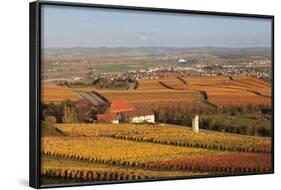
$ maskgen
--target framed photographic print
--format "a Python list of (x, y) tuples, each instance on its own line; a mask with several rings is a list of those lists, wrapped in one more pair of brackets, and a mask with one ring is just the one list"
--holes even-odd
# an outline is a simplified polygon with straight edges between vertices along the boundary
[(274, 172), (274, 71), (274, 17), (269, 15), (260, 15), (135, 7), (57, 2), (37, 1), (30, 3), (30, 186), (36, 188), (166, 180), (260, 174), (269, 174)]

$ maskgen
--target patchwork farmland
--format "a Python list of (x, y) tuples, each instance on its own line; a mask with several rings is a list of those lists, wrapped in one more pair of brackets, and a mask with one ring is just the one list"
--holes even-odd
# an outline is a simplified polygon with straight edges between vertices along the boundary
[(183, 104), (191, 106), (193, 102), (197, 107), (202, 99), (200, 92), (206, 93), (209, 102), (218, 106), (223, 105), (263, 104), (264, 105), (271, 105), (271, 88), (269, 84), (263, 81), (250, 77), (244, 77), (230, 78), (226, 76), (210, 77), (190, 76), (192, 77), (173, 77), (161, 79), (149, 80), (140, 80), (138, 88), (135, 90), (107, 90), (97, 89), (88, 85), (71, 87), (50, 85), (43, 83), (42, 94), (43, 102), (60, 102), (69, 99), (74, 101), (80, 99), (76, 92), (83, 91), (89, 91), (87, 92), (95, 91), (109, 100), (119, 99), (126, 100), (135, 105), (149, 105), (153, 106), (162, 104), (167, 105)]

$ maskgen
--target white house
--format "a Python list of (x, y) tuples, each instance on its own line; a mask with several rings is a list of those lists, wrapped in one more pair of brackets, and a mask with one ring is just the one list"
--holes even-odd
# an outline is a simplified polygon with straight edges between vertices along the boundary
[(140, 123), (144, 122), (155, 123), (155, 116), (153, 115), (147, 115), (145, 116), (135, 116), (131, 118), (130, 117), (130, 122), (133, 123)]
[(180, 59), (179, 58), (178, 63), (185, 63), (188, 62), (184, 59)]
[(143, 123), (141, 122), (155, 123), (155, 116), (152, 110), (144, 109), (135, 109), (135, 110), (124, 112), (122, 112), (123, 118), (128, 120), (131, 123)]

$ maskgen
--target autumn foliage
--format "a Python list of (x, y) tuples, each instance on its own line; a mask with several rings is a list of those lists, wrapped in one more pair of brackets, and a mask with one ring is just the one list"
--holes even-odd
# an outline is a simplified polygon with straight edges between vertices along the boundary
[(220, 154), (214, 154), (203, 156), (192, 156), (189, 158), (173, 160), (169, 160), (154, 162), (150, 162), (145, 164), (146, 167), (152, 167), (152, 168), (188, 170), (198, 171), (221, 172), (233, 173), (250, 172), (264, 172), (272, 170), (271, 159), (272, 159), (271, 154), (261, 154), (243, 153), (245, 154), (237, 153), (222, 153)]

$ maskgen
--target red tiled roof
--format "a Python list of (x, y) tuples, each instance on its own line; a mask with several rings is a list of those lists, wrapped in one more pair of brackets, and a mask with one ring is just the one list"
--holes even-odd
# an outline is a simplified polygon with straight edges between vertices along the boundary
[(154, 115), (154, 112), (152, 110), (148, 109), (138, 109), (130, 111), (122, 112), (125, 116), (130, 118), (131, 117), (136, 117), (143, 116)]
[(131, 105), (125, 100), (113, 100), (111, 103), (110, 112), (112, 113), (116, 113), (125, 111), (129, 111), (134, 110), (134, 107)]
[(98, 114), (97, 115), (96, 114), (97, 120), (110, 121), (114, 120), (118, 120), (117, 114)]

